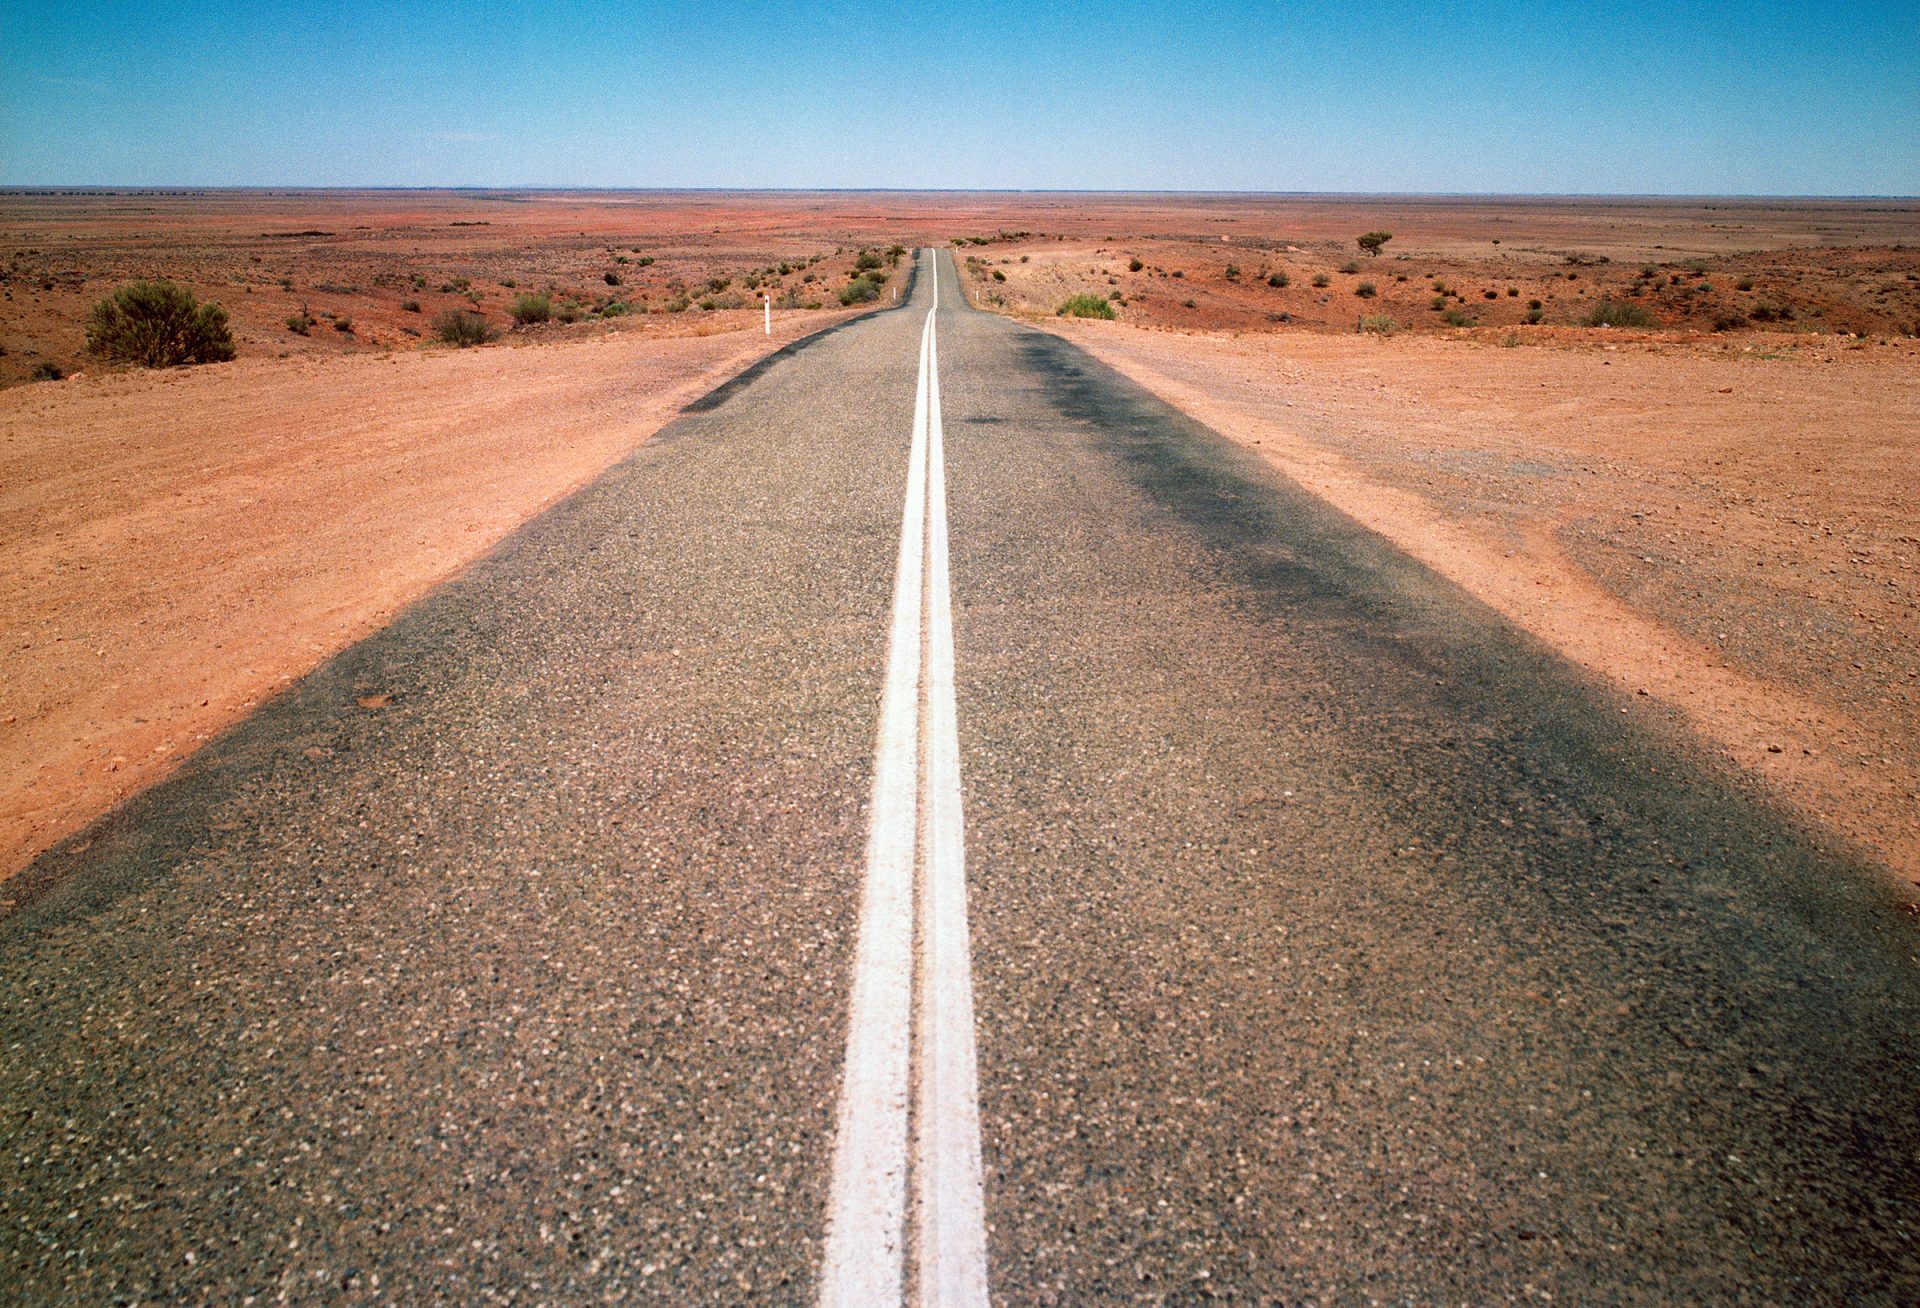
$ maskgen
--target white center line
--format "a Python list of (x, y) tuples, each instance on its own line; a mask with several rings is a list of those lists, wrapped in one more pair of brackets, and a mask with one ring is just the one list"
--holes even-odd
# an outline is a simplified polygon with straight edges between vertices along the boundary
[[(923, 327), (907, 490), (896, 576), (848, 1038), (819, 1303), (830, 1308), (892, 1308), (903, 1303), (908, 1180), (909, 1067), (913, 1065), (916, 1299), (923, 1308), (987, 1304), (982, 1177), (948, 562), (948, 539), (936, 321), (939, 299), (937, 256), (932, 256), (934, 302)], [(913, 1005), (915, 887), (919, 904), (918, 1006)]]

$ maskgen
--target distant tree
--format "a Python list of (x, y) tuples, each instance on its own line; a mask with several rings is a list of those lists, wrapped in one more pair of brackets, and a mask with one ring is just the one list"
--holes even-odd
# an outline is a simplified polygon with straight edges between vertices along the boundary
[(1370, 256), (1379, 256), (1382, 247), (1393, 238), (1390, 232), (1376, 230), (1363, 234), (1357, 238), (1357, 245)]
[(234, 346), (226, 311), (216, 303), (201, 304), (188, 289), (167, 281), (136, 281), (93, 304), (86, 327), (87, 348), (95, 354), (152, 368), (229, 360), (234, 357)]

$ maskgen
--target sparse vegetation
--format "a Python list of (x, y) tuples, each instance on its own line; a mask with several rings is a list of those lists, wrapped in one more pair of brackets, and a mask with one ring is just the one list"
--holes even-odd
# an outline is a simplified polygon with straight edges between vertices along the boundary
[(1286, 288), (1290, 283), (1290, 276), (1285, 271), (1276, 271), (1268, 276), (1267, 281), (1269, 287), (1280, 289)]
[(153, 368), (232, 360), (235, 351), (226, 311), (215, 303), (201, 304), (187, 288), (166, 281), (137, 281), (94, 303), (86, 327), (87, 350), (107, 358)]
[(34, 366), (31, 375), (32, 381), (61, 381), (65, 375), (63, 369), (56, 363), (43, 359)]
[(1359, 321), (1359, 330), (1363, 333), (1390, 336), (1399, 330), (1400, 324), (1393, 317), (1381, 314), (1363, 316)]
[(882, 284), (870, 277), (863, 275), (854, 278), (839, 293), (840, 302), (844, 307), (869, 302), (878, 298)]
[(443, 342), (463, 348), (486, 343), (494, 339), (495, 332), (481, 315), (467, 310), (450, 309), (439, 314), (434, 321), (435, 337)]
[(550, 297), (544, 293), (521, 293), (514, 301), (509, 311), (515, 323), (522, 326), (550, 321), (553, 312)]
[(1361, 298), (1372, 298), (1376, 296), (1378, 290), (1372, 281), (1363, 281), (1354, 287), (1354, 294)]
[(1317, 288), (1324, 288), (1330, 285), (1330, 278), (1327, 274), (1319, 273), (1312, 278), (1312, 285)]
[(1641, 306), (1603, 297), (1589, 312), (1583, 320), (1584, 325), (1591, 327), (1627, 327), (1644, 328), (1656, 325), (1652, 315)]
[(1237, 281), (1241, 274), (1241, 268), (1236, 264), (1228, 264), (1224, 271), (1225, 278), (1230, 281)]
[(1463, 308), (1454, 308), (1448, 310), (1444, 315), (1444, 321), (1449, 325), (1455, 327), (1471, 327), (1477, 325), (1477, 320)]
[(1128, 268), (1130, 272), (1140, 272), (1144, 267), (1143, 261), (1137, 257), (1129, 259)]
[(1057, 310), (1057, 316), (1066, 316), (1112, 320), (1116, 318), (1112, 305), (1105, 297), (1087, 293), (1082, 293), (1069, 297)]
[(1350, 260), (1340, 265), (1337, 271), (1346, 275), (1352, 275), (1359, 273), (1359, 265), (1356, 261)]
[(401, 302), (400, 308), (405, 312), (413, 313), (417, 313), (421, 312), (421, 306), (419, 301), (414, 299), (408, 299)]
[(341, 317), (334, 320), (333, 327), (337, 333), (354, 334), (354, 324), (351, 318)]
[(613, 271), (609, 271), (603, 274), (603, 280), (607, 286), (618, 286), (622, 284), (622, 279), (619, 273)]
[(304, 308), (299, 312), (288, 316), (284, 321), (288, 331), (303, 336), (307, 335), (315, 324), (315, 320)]
[(1369, 256), (1379, 256), (1382, 247), (1393, 238), (1390, 232), (1376, 230), (1365, 233), (1356, 238), (1357, 245)]

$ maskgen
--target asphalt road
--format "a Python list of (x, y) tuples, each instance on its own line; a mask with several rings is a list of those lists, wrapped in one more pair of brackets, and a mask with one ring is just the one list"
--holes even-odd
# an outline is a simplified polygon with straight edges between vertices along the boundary
[[(793, 348), (705, 404), (382, 633), (330, 662), (156, 787), (8, 885), (19, 904), (0, 924), (0, 1300), (25, 1303), (809, 1303), (817, 1300), (851, 1127), (842, 1093), (876, 904), (877, 750), (890, 655), (921, 669), (907, 759), (907, 883), (928, 892), (942, 731), (956, 732), (986, 1285), (998, 1303), (1915, 1303), (1920, 1296), (1920, 930), (1877, 879), (1756, 802), (1672, 735), (1439, 579), (1064, 342), (964, 307), (942, 254), (932, 420), (920, 364), (935, 287), (929, 262), (905, 303)], [(944, 492), (945, 548), (902, 528), (914, 458)], [(900, 1284), (926, 1291), (927, 1196), (905, 1203)], [(914, 1073), (910, 1172), (926, 1173), (929, 1126), (954, 1110)], [(952, 1000), (929, 969), (913, 976), (915, 1056)], [(937, 558), (951, 574), (951, 728), (941, 718)], [(926, 591), (896, 613), (897, 572), (910, 554), (926, 563)]]

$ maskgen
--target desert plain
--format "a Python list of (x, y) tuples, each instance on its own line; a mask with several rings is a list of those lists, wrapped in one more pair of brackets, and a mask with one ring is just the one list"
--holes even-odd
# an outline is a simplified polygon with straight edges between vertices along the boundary
[[(172, 768), (220, 729), (492, 548), (515, 527), (635, 450), (687, 403), (781, 345), (891, 301), (840, 302), (861, 264), (916, 245), (951, 246), (972, 303), (1060, 333), (1290, 476), (1580, 665), (1629, 713), (1690, 740), (1821, 838), (1920, 884), (1920, 246), (1920, 201), (893, 193), (91, 190), (0, 194), (0, 861), (4, 877)], [(103, 366), (84, 350), (88, 306), (134, 278), (170, 278), (228, 310), (238, 350), (235, 361), (154, 373)], [(498, 339), (469, 350), (438, 342), (433, 323), (449, 311), (481, 315)], [(510, 307), (526, 293), (548, 298), (550, 318), (516, 325)], [(1062, 315), (1073, 296), (1098, 300), (1100, 317)], [(1368, 254), (1359, 236), (1392, 234)]]

